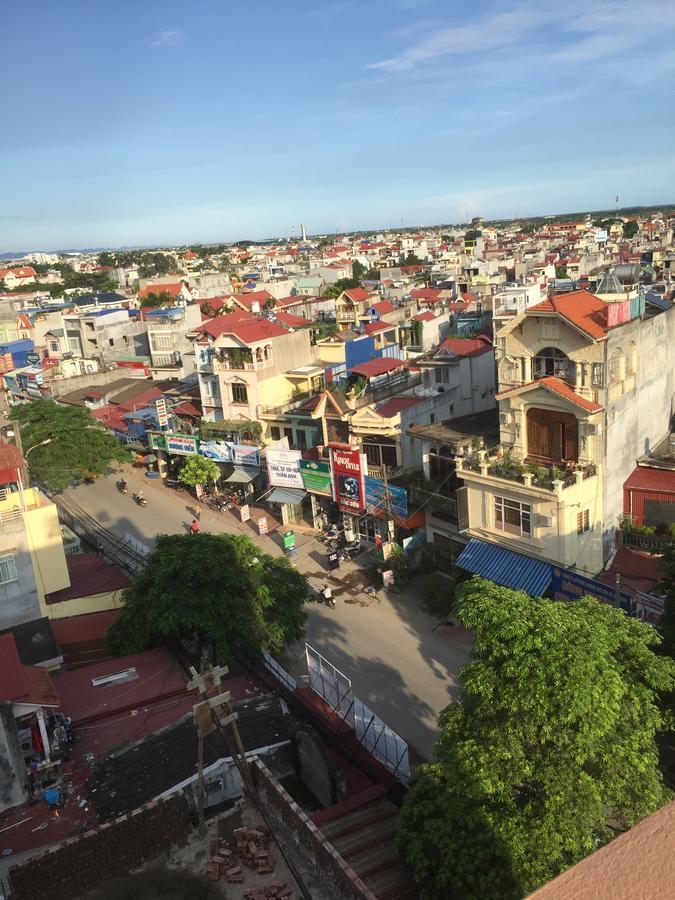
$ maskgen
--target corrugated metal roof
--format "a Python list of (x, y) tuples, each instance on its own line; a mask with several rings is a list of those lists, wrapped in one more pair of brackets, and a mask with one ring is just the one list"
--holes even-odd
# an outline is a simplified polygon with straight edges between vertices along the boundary
[(624, 488), (660, 492), (675, 493), (675, 470), (654, 468), (643, 466), (638, 466), (631, 474), (624, 484)]
[(283, 504), (299, 504), (308, 495), (305, 490), (297, 488), (293, 488), (275, 487), (265, 499), (268, 502)]
[(472, 539), (456, 560), (456, 564), (467, 571), (479, 575), (506, 587), (522, 590), (534, 597), (542, 596), (551, 583), (551, 566), (547, 563), (478, 539)]

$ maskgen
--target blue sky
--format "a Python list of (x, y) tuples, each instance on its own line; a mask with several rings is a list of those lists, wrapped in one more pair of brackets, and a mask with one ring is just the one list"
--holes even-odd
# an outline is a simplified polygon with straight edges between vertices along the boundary
[(302, 221), (311, 232), (463, 221), (472, 216), (519, 216), (611, 206), (617, 192), (623, 205), (675, 201), (675, 6), (672, 0), (524, 0), (518, 3), (417, 0), (257, 0), (243, 4), (229, 0), (91, 0), (27, 1), (5, 16), (0, 34), (0, 69), (5, 115), (0, 141), (0, 250), (209, 241), (298, 233)]

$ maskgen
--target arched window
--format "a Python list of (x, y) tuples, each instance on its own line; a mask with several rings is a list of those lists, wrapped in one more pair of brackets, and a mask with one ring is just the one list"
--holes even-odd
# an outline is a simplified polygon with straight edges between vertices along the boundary
[(500, 384), (509, 385), (516, 383), (519, 379), (519, 368), (516, 362), (505, 356), (500, 363)]
[(546, 347), (539, 352), (533, 359), (533, 378), (541, 378), (549, 376), (554, 376), (571, 383), (575, 382), (576, 373), (574, 363), (570, 361), (566, 354), (554, 347)]
[(635, 374), (637, 363), (637, 352), (635, 342), (631, 341), (625, 356), (625, 373), (626, 377)]
[(258, 362), (262, 362), (263, 360), (263, 352), (262, 348), (258, 347), (255, 352), (256, 352), (256, 361)]
[(609, 361), (609, 380), (610, 384), (618, 384), (623, 380), (624, 360), (624, 355), (623, 351), (620, 347), (616, 347), (611, 353)]
[(265, 361), (267, 361), (271, 360), (272, 352), (272, 350), (271, 345), (265, 345), (264, 350), (264, 357)]

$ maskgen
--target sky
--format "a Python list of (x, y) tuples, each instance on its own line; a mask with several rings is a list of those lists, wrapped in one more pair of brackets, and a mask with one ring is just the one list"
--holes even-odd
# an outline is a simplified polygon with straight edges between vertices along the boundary
[(0, 141), (0, 251), (78, 247), (180, 244), (299, 234), (302, 221), (310, 234), (467, 221), (471, 216), (514, 217), (612, 207), (617, 193), (623, 206), (675, 201), (675, 12), (674, 0), (534, 0), (466, 3), (455, 0), (249, 0), (115, 0), (25, 0), (20, 6), (6, 0), (0, 32), (0, 80), (4, 113)]

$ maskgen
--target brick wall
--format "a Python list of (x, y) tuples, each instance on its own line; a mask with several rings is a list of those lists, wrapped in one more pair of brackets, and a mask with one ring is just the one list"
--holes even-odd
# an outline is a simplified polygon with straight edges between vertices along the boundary
[(125, 875), (165, 852), (168, 846), (185, 839), (191, 828), (188, 804), (183, 794), (179, 793), (164, 801), (154, 801), (128, 815), (102, 825), (99, 829), (70, 840), (52, 850), (8, 869), (14, 900), (73, 900), (108, 880)]
[(254, 760), (251, 769), (260, 800), (278, 838), (282, 842), (284, 849), (300, 870), (308, 868), (321, 886), (322, 894), (333, 897), (337, 900), (378, 900), (297, 805), (260, 760)]

